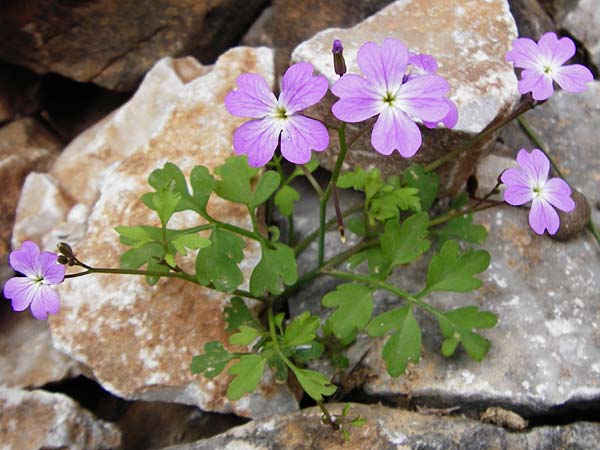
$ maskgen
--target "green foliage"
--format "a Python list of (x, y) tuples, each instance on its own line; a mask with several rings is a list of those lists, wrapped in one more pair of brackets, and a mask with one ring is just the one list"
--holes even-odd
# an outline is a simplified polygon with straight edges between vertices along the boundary
[(240, 360), (229, 368), (228, 372), (235, 376), (229, 385), (227, 391), (227, 397), (231, 400), (239, 400), (244, 394), (253, 392), (256, 388), (262, 377), (265, 367), (265, 360), (262, 355), (254, 354), (250, 354), (241, 356)]
[(288, 185), (283, 185), (277, 192), (274, 198), (274, 201), (282, 216), (287, 217), (291, 216), (293, 213), (295, 203), (300, 199), (300, 195), (295, 189)]
[(319, 328), (320, 320), (318, 316), (311, 315), (308, 311), (306, 311), (295, 318), (287, 327), (284, 334), (284, 344), (291, 347), (301, 345), (308, 344), (316, 338), (316, 330)]
[(380, 239), (383, 254), (387, 257), (390, 262), (391, 266), (406, 264), (415, 260), (430, 248), (430, 242), (427, 240), (429, 219), (427, 213), (419, 213), (411, 216), (404, 221), (401, 225), (392, 220), (385, 223), (385, 230)]
[(287, 245), (280, 243), (273, 243), (273, 249), (261, 244), (262, 256), (260, 261), (254, 269), (251, 275), (250, 282), (250, 292), (254, 295), (261, 295), (266, 291), (275, 294), (279, 294), (283, 292), (286, 285), (292, 285), (297, 281), (298, 275), (295, 255), (293, 250)]
[(231, 306), (226, 307), (224, 310), (224, 317), (227, 324), (225, 330), (231, 332), (239, 329), (241, 325), (247, 325), (256, 328), (260, 327), (260, 326), (244, 302), (242, 298), (238, 297), (233, 297), (231, 300)]
[(438, 239), (440, 245), (451, 239), (461, 240), (467, 242), (477, 244), (483, 244), (487, 238), (488, 233), (483, 225), (473, 224), (473, 214), (464, 214), (466, 215), (456, 217), (452, 219), (445, 224), (434, 231)]
[(470, 357), (477, 361), (481, 361), (487, 353), (490, 347), (489, 341), (485, 338), (473, 331), (474, 329), (487, 328), (491, 328), (495, 326), (497, 322), (497, 316), (490, 312), (480, 311), (474, 306), (468, 306), (455, 309), (444, 314), (438, 318), (438, 322), (445, 339), (442, 345), (442, 354), (447, 357), (453, 354), (458, 344), (460, 342)]
[(375, 317), (367, 327), (367, 332), (372, 336), (381, 336), (394, 329), (394, 331), (384, 345), (382, 352), (382, 356), (386, 364), (387, 370), (390, 376), (395, 377), (402, 375), (405, 371), (409, 361), (416, 362), (420, 359), (421, 337), (421, 330), (412, 312), (412, 308), (408, 305), (403, 307), (392, 310)]
[(257, 337), (261, 336), (262, 332), (261, 330), (245, 325), (239, 325), (239, 332), (234, 334), (229, 337), (229, 343), (233, 345), (240, 345), (245, 346), (249, 344), (254, 341)]
[(324, 396), (329, 396), (334, 394), (337, 389), (336, 386), (332, 385), (329, 379), (321, 373), (307, 369), (302, 369), (295, 367), (291, 367), (295, 375), (303, 389), (308, 395), (316, 401), (322, 401)]
[(218, 228), (214, 228), (210, 236), (211, 246), (200, 250), (196, 259), (196, 277), (202, 285), (209, 285), (211, 282), (213, 287), (217, 290), (225, 292), (232, 292), (243, 282), (243, 275), (237, 264), (243, 260), (243, 250), (246, 244), (244, 240), (238, 236), (222, 229)]
[(442, 291), (465, 292), (471, 291), (481, 287), (482, 283), (475, 275), (480, 273), (487, 269), (490, 261), (490, 256), (488, 252), (484, 250), (479, 250), (475, 251), (471, 249), (462, 254), (460, 253), (458, 244), (455, 240), (445, 241), (439, 253), (433, 256), (428, 270), (426, 288), (420, 295), (435, 291)]
[(235, 359), (239, 356), (234, 353), (229, 353), (223, 346), (221, 342), (217, 341), (212, 341), (204, 344), (204, 354), (198, 355), (193, 357), (191, 365), (191, 369), (192, 373), (197, 374), (203, 373), (206, 377), (211, 378), (216, 376), (221, 373), (229, 361)]
[(428, 210), (433, 204), (438, 192), (440, 182), (437, 173), (433, 172), (425, 172), (424, 167), (419, 164), (413, 164), (404, 171), (404, 181), (407, 187), (417, 188), (418, 194), (422, 210)]
[(351, 335), (356, 330), (362, 330), (370, 320), (373, 308), (373, 302), (372, 298), (373, 290), (361, 284), (346, 283), (337, 286), (335, 291), (330, 292), (323, 297), (322, 302), (323, 306), (337, 309), (328, 319), (329, 326), (334, 334), (338, 339), (343, 339)]

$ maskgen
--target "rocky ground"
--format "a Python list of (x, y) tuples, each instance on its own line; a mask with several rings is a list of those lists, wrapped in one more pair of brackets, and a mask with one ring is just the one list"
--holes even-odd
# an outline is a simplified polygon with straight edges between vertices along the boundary
[[(350, 367), (344, 374), (322, 365), (341, 387), (334, 413), (351, 401), (351, 414), (367, 418), (365, 427), (351, 429), (349, 442), (319, 422), (319, 412), (290, 385), (275, 384), (266, 376), (255, 393), (234, 402), (224, 396), (229, 377), (223, 374), (210, 381), (189, 372), (189, 361), (207, 342), (226, 338), (222, 313), (230, 297), (170, 279), (150, 288), (143, 280), (113, 276), (75, 278), (61, 286), (61, 313), (42, 323), (26, 313), (14, 313), (3, 298), (0, 311), (0, 447), (10, 449), (329, 449), (333, 448), (530, 449), (597, 449), (600, 436), (600, 314), (599, 249), (593, 237), (585, 231), (558, 242), (525, 229), (526, 211), (501, 206), (479, 214), (474, 218), (491, 234), (484, 246), (492, 255), (492, 264), (483, 276), (484, 287), (468, 295), (439, 294), (432, 302), (443, 307), (476, 304), (499, 315), (499, 325), (485, 334), (493, 348), (481, 364), (459, 354), (446, 360), (437, 352), (441, 339), (435, 323), (422, 319), (424, 356), (405, 376), (390, 379), (380, 357), (380, 342), (360, 336), (348, 350)], [(230, 134), (243, 120), (228, 115), (222, 100), (241, 72), (259, 72), (273, 85), (291, 61), (308, 61), (332, 82), (331, 39), (343, 39), (350, 71), (360, 43), (395, 36), (415, 50), (437, 55), (441, 73), (449, 80), (461, 117), (455, 129), (427, 131), (418, 161), (426, 162), (483, 130), (495, 117), (506, 115), (518, 101), (515, 72), (503, 57), (517, 35), (535, 38), (554, 29), (578, 42), (577, 61), (591, 68), (597, 80), (600, 66), (600, 9), (597, 0), (462, 0), (456, 1), (390, 0), (204, 2), (157, 0), (142, 2), (95, 0), (76, 5), (52, 0), (0, 3), (0, 181), (0, 285), (13, 274), (7, 264), (8, 251), (30, 238), (51, 251), (59, 239), (74, 245), (81, 260), (116, 267), (122, 249), (113, 228), (151, 220), (139, 200), (150, 172), (171, 160), (187, 171), (198, 164), (216, 168), (231, 152)], [(524, 117), (555, 155), (572, 186), (587, 196), (595, 222), (600, 224), (600, 157), (596, 133), (600, 120), (600, 82), (594, 81), (584, 94), (559, 93)], [(515, 122), (473, 152), (440, 170), (444, 195), (457, 194), (471, 175), (477, 176), (480, 194), (493, 187), (500, 169), (509, 166), (519, 148), (536, 146)], [(291, 317), (305, 310), (327, 317), (319, 304), (323, 293), (336, 287), (332, 280), (320, 278), (290, 300)], [(296, 232), (306, 236), (318, 222), (310, 187), (301, 184)], [(246, 227), (250, 220), (246, 212), (219, 201), (210, 204), (213, 215)], [(348, 160), (351, 165), (379, 164), (364, 138)], [(402, 286), (420, 286), (424, 268), (417, 265), (398, 274), (392, 283)], [(248, 275), (260, 256), (257, 246), (248, 245), (242, 270)], [(386, 159), (380, 169), (394, 174), (406, 166), (401, 157)], [(312, 247), (302, 256), (301, 269), (316, 257)], [(321, 118), (334, 98), (329, 95), (324, 106), (310, 112)], [(331, 233), (327, 251), (334, 252), (340, 241)], [(177, 226), (193, 226), (193, 218), (182, 215)], [(335, 148), (320, 163), (331, 169)]]

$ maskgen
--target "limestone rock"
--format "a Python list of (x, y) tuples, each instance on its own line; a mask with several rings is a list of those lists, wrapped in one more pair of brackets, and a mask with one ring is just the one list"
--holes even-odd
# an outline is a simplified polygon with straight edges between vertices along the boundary
[(2, 194), (0, 198), (0, 259), (8, 253), (10, 240), (17, 204), (23, 183), (28, 173), (32, 171), (45, 171), (49, 169), (58, 155), (61, 146), (59, 141), (38, 121), (32, 118), (23, 118), (14, 121), (0, 129), (0, 180), (2, 180)]
[(34, 319), (28, 311), (17, 313), (12, 311), (7, 301), (0, 299), (2, 303), (0, 310), (0, 360), (0, 386), (15, 388), (23, 388), (38, 387), (48, 383), (72, 377), (78, 374), (77, 364), (65, 355), (53, 348), (48, 323)]
[[(450, 97), (458, 106), (459, 120), (453, 131), (442, 128), (423, 130), (423, 145), (416, 156), (407, 161), (396, 153), (389, 157), (382, 157), (370, 147), (370, 133), (365, 133), (356, 143), (347, 157), (347, 166), (379, 167), (385, 175), (391, 175), (415, 162), (431, 162), (482, 130), (495, 118), (509, 113), (518, 99), (517, 82), (512, 66), (503, 59), (516, 35), (516, 27), (505, 0), (494, 0), (485, 2), (470, 0), (458, 2), (431, 2), (422, 0), (406, 1), (395, 2), (363, 22), (350, 29), (330, 29), (321, 32), (295, 49), (292, 56), (293, 62), (308, 61), (333, 83), (337, 77), (334, 72), (331, 54), (332, 41), (337, 38), (342, 40), (349, 73), (360, 73), (355, 61), (358, 48), (366, 41), (382, 42), (387, 36), (402, 40), (411, 51), (431, 54), (438, 60), (439, 74), (447, 79), (452, 88)], [(444, 165), (440, 173), (444, 190), (456, 192), (473, 171), (477, 155), (483, 152), (484, 142), (477, 150)], [(331, 121), (330, 106), (336, 98), (329, 93), (324, 102), (310, 111), (311, 115)], [(330, 150), (319, 155), (326, 167), (332, 168), (338, 152)], [(348, 140), (358, 129), (357, 125), (348, 126)], [(332, 135), (332, 144), (338, 140)]]
[(555, 20), (560, 28), (567, 30), (571, 35), (584, 44), (590, 55), (593, 64), (600, 69), (600, 9), (597, 0), (588, 0), (566, 1), (556, 1), (556, 9)]
[(0, 123), (13, 119), (18, 115), (28, 115), (38, 113), (41, 107), (41, 81), (36, 75), (21, 67), (0, 62)]
[[(459, 449), (464, 450), (510, 450), (514, 449), (529, 450), (548, 448), (560, 448), (595, 449), (600, 435), (600, 425), (590, 422), (578, 422), (563, 426), (544, 426), (518, 433), (512, 433), (502, 428), (457, 416), (447, 417), (432, 415), (424, 415), (399, 409), (394, 409), (378, 405), (351, 404), (350, 417), (360, 416), (367, 419), (367, 424), (359, 428), (350, 428), (350, 440), (345, 443), (340, 432), (335, 432), (320, 423), (320, 412), (316, 407), (262, 421), (255, 421), (212, 438), (185, 445), (171, 447), (167, 450), (211, 450), (216, 448), (226, 450), (242, 449), (247, 450), (261, 450), (283, 448), (291, 450), (333, 449), (348, 450), (373, 449), (392, 449), (405, 450), (426, 448), (433, 450)], [(333, 414), (340, 414), (343, 405), (328, 405)]]
[(53, 394), (43, 391), (24, 391), (12, 389), (0, 388), (0, 441), (3, 449), (12, 450), (31, 450), (67, 448), (71, 450), (115, 450), (121, 447), (121, 435), (115, 426), (106, 422), (96, 419), (92, 414), (78, 406), (76, 402), (61, 394)]
[[(83, 239), (73, 247), (79, 259), (93, 266), (118, 267), (120, 256), (126, 249), (118, 240), (114, 227), (120, 225), (158, 224), (156, 215), (143, 205), (139, 197), (149, 190), (146, 180), (149, 174), (169, 161), (177, 163), (187, 175), (194, 165), (204, 165), (212, 170), (232, 154), (231, 135), (243, 120), (229, 116), (222, 102), (228, 91), (234, 88), (237, 76), (243, 72), (260, 73), (273, 84), (272, 52), (268, 49), (237, 48), (225, 53), (212, 68), (202, 67), (193, 61), (164, 59), (149, 74), (132, 100), (81, 136), (67, 148), (52, 170), (60, 190), (79, 204), (90, 206), (90, 215), (81, 214), (74, 220), (73, 229), (78, 231), (78, 224), (84, 223)], [(50, 320), (54, 342), (63, 351), (88, 366), (104, 388), (124, 398), (187, 403), (209, 411), (232, 412), (244, 416), (259, 417), (297, 408), (297, 401), (287, 387), (266, 382), (259, 387), (259, 391), (236, 402), (229, 402), (224, 395), (230, 375), (224, 374), (211, 380), (191, 374), (189, 365), (193, 356), (203, 352), (204, 343), (215, 340), (227, 341), (222, 314), (230, 296), (201, 288), (196, 285), (172, 279), (163, 279), (152, 288), (142, 278), (107, 275), (71, 279), (60, 286), (61, 312)], [(208, 204), (212, 215), (244, 227), (251, 227), (250, 218), (240, 206), (215, 198)], [(249, 241), (241, 268), (247, 278), (260, 256), (258, 244)], [(183, 213), (175, 216), (169, 226), (186, 227), (198, 225), (197, 216)], [(54, 225), (40, 240), (44, 241), (70, 222)], [(191, 266), (183, 264), (184, 270), (193, 271), (193, 260)]]
[(544, 9), (538, 0), (510, 0), (510, 8), (516, 22), (519, 33), (519, 37), (527, 37), (536, 41), (539, 40), (540, 36), (545, 33), (551, 31), (555, 31), (556, 27), (552, 19)]
[(56, 0), (34, 0), (25, 4), (18, 2), (3, 2), (0, 6), (0, 41), (4, 44), (0, 50), (0, 59), (25, 66), (38, 73), (54, 72), (81, 82), (92, 82), (113, 90), (132, 90), (144, 74), (159, 59), (165, 56), (195, 55), (205, 62), (212, 62), (223, 51), (236, 43), (238, 38), (267, 3), (263, 1), (241, 2), (226, 0), (207, 2), (172, 0), (133, 1), (97, 0), (88, 1), (75, 7)]

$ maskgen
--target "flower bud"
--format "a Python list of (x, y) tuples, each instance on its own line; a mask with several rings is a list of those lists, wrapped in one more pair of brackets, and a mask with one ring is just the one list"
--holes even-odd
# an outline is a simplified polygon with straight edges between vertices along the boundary
[(341, 40), (335, 39), (333, 42), (333, 49), (332, 47), (334, 67), (335, 73), (341, 76), (345, 74), (347, 70), (345, 60), (343, 54), (343, 48)]
[(58, 255), (57, 262), (60, 264), (65, 265), (69, 263), (69, 258), (63, 255)]
[(73, 258), (74, 256), (72, 249), (69, 244), (68, 244), (64, 242), (59, 242), (57, 245), (57, 249), (59, 254), (63, 255), (68, 258)]

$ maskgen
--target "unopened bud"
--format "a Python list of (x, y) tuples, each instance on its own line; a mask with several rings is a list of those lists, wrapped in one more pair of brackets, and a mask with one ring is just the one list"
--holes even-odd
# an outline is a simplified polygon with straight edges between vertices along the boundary
[(345, 60), (343, 54), (343, 48), (341, 40), (335, 39), (333, 42), (333, 49), (332, 47), (334, 67), (335, 73), (341, 76), (345, 74), (347, 70)]
[(58, 255), (57, 262), (60, 264), (65, 265), (69, 263), (69, 258), (63, 255)]
[(68, 244), (64, 242), (59, 242), (57, 245), (57, 249), (59, 254), (63, 255), (68, 258), (73, 258), (74, 256), (72, 249), (69, 244)]

